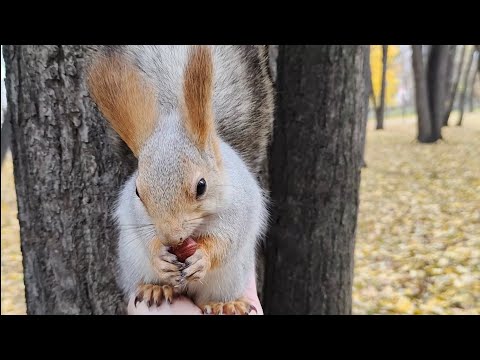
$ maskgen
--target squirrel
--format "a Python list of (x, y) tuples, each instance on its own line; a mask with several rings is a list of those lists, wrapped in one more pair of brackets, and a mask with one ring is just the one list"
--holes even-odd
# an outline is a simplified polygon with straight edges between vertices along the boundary
[[(147, 306), (160, 305), (164, 298), (171, 303), (178, 294), (186, 294), (207, 314), (248, 314), (254, 307), (242, 296), (247, 286), (248, 278), (255, 269), (256, 249), (267, 228), (268, 218), (268, 197), (257, 178), (265, 158), (273, 127), (273, 82), (269, 71), (267, 46), (159, 45), (126, 45), (122, 46), (106, 46), (96, 54), (88, 68), (88, 86), (93, 101), (111, 126), (138, 161), (138, 167), (122, 186), (115, 205), (115, 218), (119, 232), (118, 251), (118, 282), (126, 297), (135, 296), (135, 302), (146, 300)], [(193, 240), (196, 246), (195, 252), (182, 263), (171, 250)]]

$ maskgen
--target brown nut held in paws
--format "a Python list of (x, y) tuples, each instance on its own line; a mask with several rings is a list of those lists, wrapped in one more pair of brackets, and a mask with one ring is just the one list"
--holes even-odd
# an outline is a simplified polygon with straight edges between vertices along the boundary
[(198, 247), (198, 244), (190, 237), (189, 237), (179, 246), (171, 248), (170, 252), (177, 256), (178, 260), (183, 263), (186, 259), (194, 254)]

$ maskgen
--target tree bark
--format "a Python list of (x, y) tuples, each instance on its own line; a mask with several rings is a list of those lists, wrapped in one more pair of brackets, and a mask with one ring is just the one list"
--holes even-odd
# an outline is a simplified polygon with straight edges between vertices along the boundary
[(430, 51), (427, 69), (427, 77), (428, 95), (432, 128), (431, 136), (433, 141), (435, 141), (442, 138), (441, 131), (444, 118), (446, 93), (445, 94), (446, 85), (445, 87), (448, 58), (448, 45), (432, 45)]
[(434, 142), (435, 140), (432, 141), (432, 128), (430, 110), (428, 100), (427, 86), (425, 70), (423, 63), (422, 45), (412, 45), (412, 64), (414, 76), (415, 92), (415, 105), (416, 105), (418, 121), (417, 120), (418, 130), (417, 138), (419, 142), (424, 143)]
[(88, 95), (83, 75), (88, 51), (87, 46), (5, 46), (6, 79), (8, 103), (12, 125), (12, 149), (25, 279), (27, 314), (118, 314), (124, 312), (124, 305), (114, 277), (116, 253), (116, 232), (110, 215), (117, 190), (131, 170), (124, 159), (115, 154), (111, 146), (106, 140), (106, 123), (96, 110)]
[(446, 109), (443, 121), (443, 126), (448, 126), (448, 122), (454, 103), (462, 70), (465, 56), (465, 52), (466, 46), (464, 45), (461, 52), (459, 61), (458, 66), (454, 75), (451, 87), (449, 89), (449, 95), (447, 99)]
[(265, 312), (271, 314), (350, 314), (352, 302), (353, 252), (359, 197), (359, 187), (366, 116), (368, 108), (368, 46), (322, 45), (310, 45), (288, 46), (281, 45), (279, 49), (277, 81), (278, 95), (277, 115), (270, 157), (270, 186), (273, 206), (272, 223), (267, 240), (267, 266), (265, 284)]
[(463, 82), (463, 87), (460, 95), (459, 102), (459, 116), (458, 121), (456, 125), (461, 127), (463, 120), (465, 103), (468, 84), (469, 82), (469, 72), (472, 66), (475, 50), (474, 52), (473, 48), (469, 55), (468, 59), (464, 73)]
[(388, 45), (382, 45), (382, 51), (383, 55), (382, 60), (382, 77), (380, 97), (379, 102), (379, 106), (376, 110), (377, 119), (376, 130), (380, 130), (384, 128), (384, 116), (385, 102), (386, 80), (387, 63), (388, 57)]

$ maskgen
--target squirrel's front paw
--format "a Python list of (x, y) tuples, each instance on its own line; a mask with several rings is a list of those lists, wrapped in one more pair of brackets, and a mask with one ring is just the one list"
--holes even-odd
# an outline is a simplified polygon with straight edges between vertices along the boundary
[(138, 286), (134, 303), (136, 307), (137, 302), (146, 301), (147, 308), (150, 308), (155, 303), (157, 307), (161, 305), (163, 299), (165, 299), (171, 304), (173, 300), (174, 292), (172, 287), (168, 285), (163, 285), (143, 284)]
[(159, 254), (153, 258), (153, 266), (157, 274), (160, 283), (164, 284), (168, 284), (174, 287), (180, 286), (184, 280), (181, 272), (184, 268), (186, 264), (179, 262), (176, 256), (168, 251), (166, 247), (162, 247)]
[(210, 265), (209, 258), (205, 251), (199, 247), (193, 255), (186, 259), (185, 264), (185, 268), (181, 271), (182, 278), (186, 280), (187, 282), (201, 280), (205, 276), (208, 269)]

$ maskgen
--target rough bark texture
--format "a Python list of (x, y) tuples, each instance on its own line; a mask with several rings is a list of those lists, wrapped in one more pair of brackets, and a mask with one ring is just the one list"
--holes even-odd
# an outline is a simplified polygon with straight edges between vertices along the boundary
[(428, 100), (427, 86), (425, 70), (423, 63), (422, 45), (412, 45), (412, 64), (414, 76), (415, 92), (415, 105), (416, 105), (418, 121), (417, 120), (418, 130), (417, 138), (419, 142), (426, 143), (432, 142), (432, 131), (430, 110)]
[(116, 234), (110, 215), (116, 193), (130, 169), (113, 151), (106, 138), (105, 122), (97, 112), (88, 96), (83, 76), (87, 47), (81, 46), (36, 46), (5, 46), (6, 79), (8, 103), (12, 125), (12, 146), (25, 279), (27, 310), (28, 314), (108, 314), (123, 313), (124, 306), (114, 278), (116, 251)]
[(382, 73), (381, 90), (380, 94), (379, 105), (376, 109), (376, 115), (377, 119), (376, 130), (380, 130), (384, 128), (384, 115), (385, 103), (386, 81), (387, 62), (388, 58), (388, 45), (382, 45), (382, 51), (383, 55), (382, 60)]
[(470, 69), (471, 69), (474, 57), (474, 51), (473, 48), (469, 55), (464, 74), (462, 85), (463, 85), (459, 100), (459, 115), (458, 120), (456, 125), (461, 126), (462, 124), (464, 112), (465, 104), (467, 89), (469, 81), (469, 77)]
[(353, 255), (358, 206), (358, 197), (366, 115), (368, 107), (368, 84), (367, 71), (369, 46), (326, 46), (281, 46), (279, 47), (277, 87), (278, 106), (270, 162), (270, 180), (273, 212), (270, 231), (267, 241), (267, 266), (265, 284), (265, 311), (270, 314), (351, 314), (351, 300), (353, 269)]
[(429, 56), (427, 74), (428, 95), (432, 128), (432, 134), (431, 132), (432, 142), (442, 138), (441, 131), (444, 117), (446, 93), (446, 77), (448, 61), (448, 55), (449, 45), (432, 45)]
[(451, 86), (448, 93), (445, 113), (443, 121), (443, 126), (448, 126), (448, 122), (454, 103), (462, 70), (465, 56), (465, 52), (466, 46), (461, 46), (462, 48), (460, 55), (459, 61), (455, 72), (454, 73), (452, 81)]

